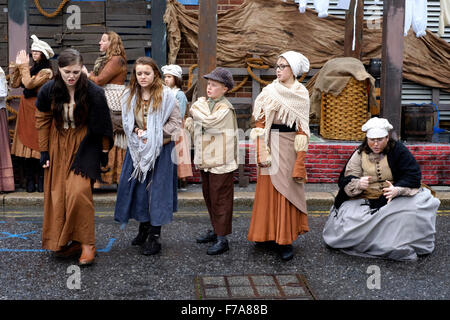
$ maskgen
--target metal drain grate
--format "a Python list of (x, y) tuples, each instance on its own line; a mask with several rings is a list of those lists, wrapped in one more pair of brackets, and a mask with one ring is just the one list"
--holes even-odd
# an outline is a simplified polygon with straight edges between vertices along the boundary
[(195, 278), (196, 290), (197, 299), (203, 300), (226, 299), (286, 299), (315, 300), (315, 297), (308, 285), (304, 276), (299, 274), (279, 274), (275, 275), (265, 274), (258, 274), (254, 275), (230, 275), (208, 276), (199, 276)]

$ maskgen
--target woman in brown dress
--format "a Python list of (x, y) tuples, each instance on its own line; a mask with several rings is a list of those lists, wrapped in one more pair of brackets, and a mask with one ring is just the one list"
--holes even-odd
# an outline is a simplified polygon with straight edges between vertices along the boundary
[(257, 242), (257, 246), (274, 247), (279, 251), (282, 260), (289, 260), (293, 258), (293, 250), (292, 243), (297, 239), (298, 235), (308, 232), (307, 212), (304, 185), (307, 177), (304, 163), (309, 137), (309, 97), (307, 89), (295, 78), (309, 70), (309, 60), (298, 52), (289, 51), (282, 54), (278, 59), (276, 68), (277, 78), (272, 83), (265, 87), (255, 101), (253, 116), (256, 121), (256, 128), (252, 129), (251, 138), (256, 140), (257, 146), (258, 177), (251, 221), (248, 236), (248, 240)]
[(35, 192), (37, 183), (37, 190), (43, 193), (43, 171), (39, 164), (40, 155), (39, 151), (38, 136), (35, 124), (35, 114), (36, 110), (35, 103), (37, 94), (41, 86), (52, 78), (53, 74), (49, 60), (54, 54), (52, 48), (45, 42), (40, 40), (34, 35), (32, 35), (33, 42), (31, 46), (33, 64), (30, 67), (30, 58), (24, 49), (18, 52), (15, 63), (10, 63), (10, 86), (14, 88), (23, 87), (23, 94), (21, 95), (18, 113), (11, 151), (11, 154), (24, 159), (24, 165), (26, 180), (26, 192)]
[(127, 75), (127, 62), (125, 52), (121, 38), (116, 32), (110, 31), (103, 34), (99, 43), (100, 56), (96, 60), (93, 71), (89, 75), (89, 79), (98, 85), (104, 87), (113, 124), (114, 140), (114, 145), (109, 154), (109, 158), (107, 166), (110, 170), (102, 174), (102, 180), (108, 184), (118, 184), (127, 146), (126, 138), (122, 124), (120, 97), (125, 88), (125, 83)]
[(57, 252), (55, 256), (66, 257), (81, 253), (79, 264), (84, 265), (90, 264), (94, 261), (95, 251), (94, 218), (94, 208), (91, 184), (94, 180), (100, 180), (100, 164), (106, 165), (108, 158), (108, 152), (112, 145), (112, 125), (103, 89), (90, 81), (82, 70), (83, 62), (80, 53), (73, 49), (65, 49), (58, 57), (58, 71), (56, 77), (41, 88), (37, 100), (36, 124), (39, 132), (39, 144), (41, 152), (41, 164), (45, 170), (44, 199), (44, 216), (42, 236), (42, 248)]

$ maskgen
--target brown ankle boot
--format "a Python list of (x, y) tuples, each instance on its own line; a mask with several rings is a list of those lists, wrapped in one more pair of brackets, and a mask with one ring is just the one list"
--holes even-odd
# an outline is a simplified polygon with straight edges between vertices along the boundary
[(82, 249), (81, 248), (81, 244), (79, 243), (80, 242), (72, 241), (70, 245), (66, 246), (62, 249), (56, 252), (55, 253), (54, 255), (59, 258), (68, 258), (72, 257), (81, 253)]
[(79, 260), (79, 265), (91, 265), (94, 261), (95, 257), (96, 249), (94, 245), (89, 245), (81, 244), (82, 252), (81, 256)]

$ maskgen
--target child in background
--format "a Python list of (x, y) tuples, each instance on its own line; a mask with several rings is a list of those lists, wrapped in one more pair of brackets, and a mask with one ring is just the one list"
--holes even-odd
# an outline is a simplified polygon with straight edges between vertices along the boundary
[(182, 120), (182, 127), (181, 134), (176, 142), (177, 164), (178, 185), (181, 190), (186, 190), (186, 178), (193, 176), (190, 153), (190, 140), (184, 130), (184, 120), (188, 101), (183, 91), (181, 90), (182, 86), (182, 70), (180, 66), (176, 65), (166, 65), (161, 68), (164, 76), (164, 82), (173, 92), (177, 100), (179, 107)]

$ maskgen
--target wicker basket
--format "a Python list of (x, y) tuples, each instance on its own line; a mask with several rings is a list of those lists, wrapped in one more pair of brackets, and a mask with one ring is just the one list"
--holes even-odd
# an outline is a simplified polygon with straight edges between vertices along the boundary
[(363, 140), (366, 134), (360, 130), (362, 126), (370, 117), (368, 106), (368, 98), (367, 85), (365, 81), (358, 81), (352, 77), (347, 84), (343, 91), (337, 96), (330, 94), (322, 93), (321, 105), (320, 128), (320, 134), (324, 139), (347, 140)]

